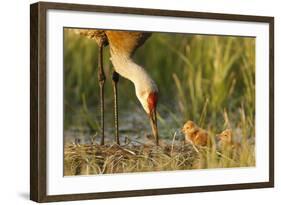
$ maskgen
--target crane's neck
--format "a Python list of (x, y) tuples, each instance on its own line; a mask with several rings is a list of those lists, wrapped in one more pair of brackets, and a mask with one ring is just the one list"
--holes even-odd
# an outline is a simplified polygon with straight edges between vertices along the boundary
[(111, 60), (115, 70), (118, 73), (123, 77), (128, 79), (134, 83), (136, 91), (137, 96), (138, 95), (137, 91), (143, 92), (148, 91), (157, 91), (157, 86), (148, 74), (145, 69), (135, 63), (130, 56), (119, 54), (118, 54), (111, 52)]

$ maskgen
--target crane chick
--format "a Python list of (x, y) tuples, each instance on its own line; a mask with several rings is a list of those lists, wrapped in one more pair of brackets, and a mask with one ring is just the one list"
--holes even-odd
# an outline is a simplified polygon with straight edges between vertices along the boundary
[(203, 146), (207, 146), (208, 144), (209, 136), (207, 132), (203, 129), (199, 127), (192, 121), (187, 121), (184, 125), (182, 129), (182, 131), (185, 135), (185, 142), (190, 142), (194, 144), (195, 145)]
[(221, 132), (221, 133), (217, 135), (218, 141), (219, 139), (218, 143), (218, 147), (221, 149), (229, 148), (234, 149), (240, 148), (240, 146), (241, 146), (239, 142), (234, 142), (232, 131), (231, 129), (227, 129)]

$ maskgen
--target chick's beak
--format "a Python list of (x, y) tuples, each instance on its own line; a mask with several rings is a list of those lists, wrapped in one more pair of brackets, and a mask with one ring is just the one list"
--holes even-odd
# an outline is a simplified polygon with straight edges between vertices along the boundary
[(181, 130), (182, 133), (185, 133), (186, 129), (183, 127)]
[(152, 109), (154, 110), (151, 110), (150, 115), (149, 113), (150, 122), (152, 130), (156, 143), (156, 145), (159, 145), (159, 138), (157, 124), (157, 116), (156, 109)]

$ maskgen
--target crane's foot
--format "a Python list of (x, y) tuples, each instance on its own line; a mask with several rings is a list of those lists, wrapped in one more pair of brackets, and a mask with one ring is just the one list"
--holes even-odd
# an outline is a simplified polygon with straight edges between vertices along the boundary
[(104, 84), (106, 79), (103, 68), (103, 49), (104, 45), (102, 42), (100, 45), (99, 43), (99, 47), (98, 64), (98, 78), (100, 90), (100, 104), (101, 118), (100, 116), (101, 124), (101, 140), (100, 144), (103, 145), (104, 145), (105, 140), (103, 139), (105, 138), (104, 135)]
[(119, 129), (118, 114), (118, 91), (117, 87), (119, 79), (119, 74), (117, 72), (113, 71), (112, 76), (113, 87), (114, 95), (114, 116), (115, 132), (115, 138), (116, 144), (120, 145), (119, 133)]

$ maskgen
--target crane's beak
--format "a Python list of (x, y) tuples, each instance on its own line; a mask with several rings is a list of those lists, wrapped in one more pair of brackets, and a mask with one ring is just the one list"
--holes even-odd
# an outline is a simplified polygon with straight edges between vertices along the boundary
[(159, 138), (157, 124), (157, 118), (156, 109), (153, 109), (149, 115), (150, 121), (151, 126), (152, 130), (156, 143), (157, 147), (159, 144)]

